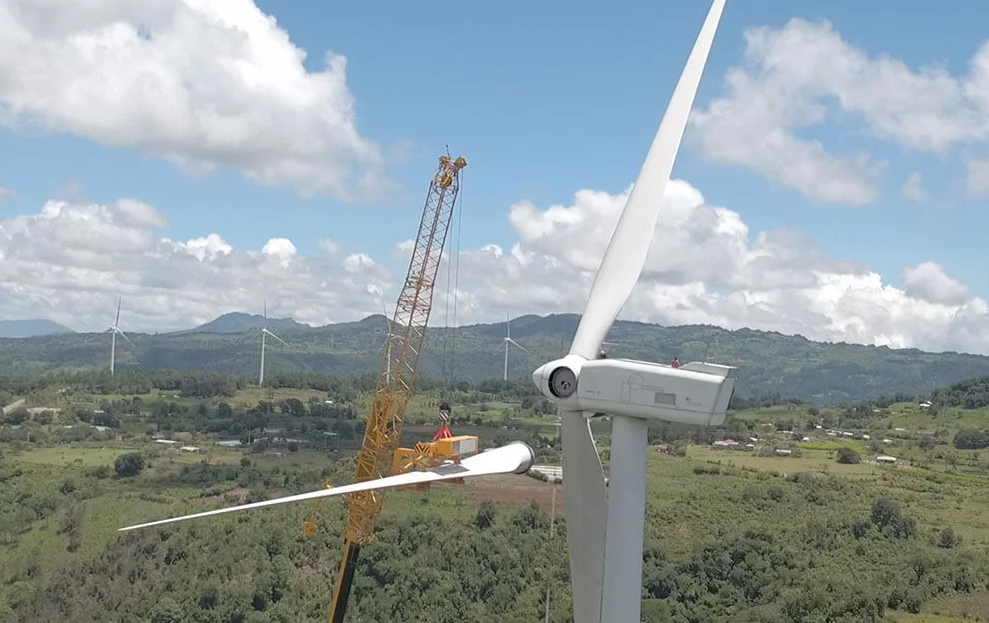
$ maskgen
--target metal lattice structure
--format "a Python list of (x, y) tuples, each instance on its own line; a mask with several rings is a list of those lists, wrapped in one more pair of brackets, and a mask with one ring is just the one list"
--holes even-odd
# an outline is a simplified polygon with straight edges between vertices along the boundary
[[(363, 444), (356, 458), (356, 483), (390, 475), (394, 454), (398, 447), (405, 410), (412, 391), (432, 304), (433, 291), (459, 187), (459, 172), (468, 164), (463, 157), (452, 160), (448, 155), (439, 159), (439, 169), (431, 181), (408, 271), (395, 311), (370, 413), (367, 419)], [(329, 619), (330, 623), (342, 623), (346, 608), (360, 547), (373, 542), (375, 525), (383, 503), (383, 491), (367, 491), (348, 496), (348, 519), (344, 534), (345, 542), (343, 559), (338, 576), (336, 591)]]

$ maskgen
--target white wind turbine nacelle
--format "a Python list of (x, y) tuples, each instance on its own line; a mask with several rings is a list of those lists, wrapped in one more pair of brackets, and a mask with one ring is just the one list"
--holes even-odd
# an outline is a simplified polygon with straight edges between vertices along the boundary
[[(601, 345), (637, 282), (646, 260), (664, 195), (697, 90), (726, 0), (714, 0), (602, 259), (568, 355), (543, 365), (533, 373), (533, 381), (543, 394), (558, 404), (562, 426), (564, 487), (575, 623), (636, 623), (640, 622), (648, 421), (664, 420), (697, 424), (722, 423), (736, 381), (737, 368), (692, 362), (677, 369), (654, 363), (617, 359), (597, 359)], [(612, 416), (611, 458), (607, 490), (600, 460), (586, 415), (608, 414)]]
[(579, 411), (589, 416), (599, 412), (642, 419), (668, 421), (694, 425), (717, 426), (724, 422), (728, 405), (734, 391), (738, 368), (699, 362), (684, 363), (678, 370), (663, 364), (623, 359), (608, 359), (588, 360), (576, 355), (568, 356), (545, 364), (533, 372), (533, 381), (542, 393), (566, 411)]
[(513, 442), (504, 446), (484, 451), (455, 463), (451, 462), (426, 470), (408, 472), (388, 477), (269, 500), (203, 512), (145, 523), (118, 529), (124, 531), (230, 513), (284, 504), (345, 495), (363, 491), (388, 489), (419, 484), (445, 481), (471, 477), (502, 474), (525, 474), (534, 462), (534, 452), (525, 442)]

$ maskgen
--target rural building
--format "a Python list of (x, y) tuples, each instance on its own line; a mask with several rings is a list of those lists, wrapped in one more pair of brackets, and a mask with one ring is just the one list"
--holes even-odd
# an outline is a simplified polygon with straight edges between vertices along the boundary
[(885, 455), (880, 455), (875, 458), (878, 463), (891, 464), (895, 464), (897, 460), (896, 458), (891, 456)]

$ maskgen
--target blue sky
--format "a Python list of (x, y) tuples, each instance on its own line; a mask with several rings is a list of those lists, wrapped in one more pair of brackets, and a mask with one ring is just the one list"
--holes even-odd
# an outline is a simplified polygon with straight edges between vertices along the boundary
[[(462, 200), (462, 247), (475, 248), (490, 242), (510, 247), (517, 238), (507, 219), (510, 204), (527, 199), (542, 208), (558, 203), (571, 206), (576, 190), (588, 188), (620, 194), (633, 179), (709, 5), (705, 2), (616, 1), (607, 6), (580, 0), (562, 5), (512, 1), (491, 5), (464, 3), (284, 3), (264, 0), (257, 3), (307, 54), (306, 69), (322, 71), (327, 50), (347, 57), (347, 84), (354, 97), (358, 132), (381, 145), (388, 160), (386, 171), (402, 188), (390, 201), (352, 204), (330, 196), (302, 198), (290, 189), (262, 187), (230, 169), (196, 177), (135, 149), (100, 146), (88, 137), (23, 130), (0, 130), (0, 185), (17, 190), (16, 198), (0, 205), (0, 218), (35, 213), (45, 200), (65, 192), (67, 180), (78, 181), (85, 197), (104, 204), (123, 196), (142, 199), (168, 215), (173, 225), (161, 234), (178, 241), (217, 232), (235, 247), (258, 249), (271, 237), (289, 237), (302, 253), (317, 253), (317, 238), (327, 237), (381, 259), (394, 243), (413, 236), (429, 178), (444, 144), (469, 160)], [(903, 268), (934, 260), (978, 296), (989, 297), (989, 276), (980, 250), (987, 223), (986, 199), (966, 194), (961, 154), (984, 155), (983, 146), (952, 145), (943, 155), (920, 152), (870, 134), (857, 114), (832, 115), (827, 123), (793, 130), (802, 139), (819, 140), (829, 152), (841, 154), (863, 149), (889, 166), (877, 184), (880, 198), (861, 206), (821, 204), (746, 167), (714, 161), (688, 140), (673, 173), (699, 189), (710, 203), (739, 212), (751, 232), (790, 226), (814, 238), (828, 257), (860, 261), (897, 286)], [(969, 59), (984, 42), (989, 5), (973, 0), (953, 3), (951, 13), (928, 1), (796, 3), (789, 0), (729, 1), (694, 108), (724, 96), (727, 69), (742, 64), (747, 27), (781, 28), (793, 17), (830, 21), (844, 41), (873, 57), (886, 53), (913, 68), (942, 62), (955, 77), (967, 73)], [(920, 172), (930, 198), (923, 203), (905, 200), (899, 189), (913, 171)]]
[[(386, 146), (411, 141), (410, 158), (389, 170), (403, 185), (402, 200), (392, 205), (351, 206), (333, 198), (300, 199), (290, 190), (260, 188), (230, 171), (197, 179), (181, 174), (170, 164), (137, 155), (131, 150), (99, 147), (88, 139), (3, 133), (0, 161), (4, 182), (19, 191), (18, 199), (0, 207), (0, 216), (32, 210), (71, 178), (80, 182), (87, 197), (106, 202), (122, 195), (137, 196), (167, 212), (173, 220), (170, 237), (194, 237), (216, 230), (234, 245), (259, 246), (270, 236), (290, 237), (303, 252), (315, 249), (314, 229), (336, 239), (359, 243), (371, 252), (409, 236), (443, 142), (470, 160), (463, 198), (463, 246), (512, 240), (505, 214), (510, 203), (528, 198), (538, 205), (569, 202), (575, 189), (587, 187), (619, 192), (631, 182), (706, 11), (706, 3), (613, 2), (606, 11), (599, 3), (577, 1), (561, 11), (558, 5), (505, 2), (496, 7), (442, 1), (425, 7), (408, 3), (328, 3), (311, 1), (294, 3), (262, 2), (258, 5), (288, 31), (294, 43), (308, 52), (307, 68), (320, 71), (327, 49), (345, 55), (361, 133)], [(710, 201), (740, 211), (754, 230), (792, 225), (814, 236), (830, 255), (861, 260), (894, 282), (903, 266), (934, 258), (981, 295), (989, 295), (989, 276), (980, 260), (981, 236), (989, 218), (982, 201), (970, 201), (951, 187), (961, 173), (957, 163), (908, 153), (877, 140), (871, 148), (893, 164), (880, 201), (863, 208), (820, 206), (737, 167), (707, 164), (689, 147), (682, 150), (674, 173), (699, 187)], [(834, 2), (824, 5), (767, 0), (760, 2), (729, 2), (697, 100), (700, 105), (720, 92), (727, 67), (738, 64), (744, 49), (743, 30), (750, 26), (781, 26), (793, 17), (830, 20), (846, 40), (872, 54), (888, 53), (914, 66), (943, 60), (954, 73), (964, 71), (969, 58), (985, 38), (979, 14), (989, 18), (989, 7), (980, 1), (961, 2), (950, 13), (934, 2)], [(907, 204), (897, 193), (904, 176), (919, 168), (938, 205), (919, 207)], [(823, 130), (825, 145), (838, 149), (861, 142), (859, 137)]]

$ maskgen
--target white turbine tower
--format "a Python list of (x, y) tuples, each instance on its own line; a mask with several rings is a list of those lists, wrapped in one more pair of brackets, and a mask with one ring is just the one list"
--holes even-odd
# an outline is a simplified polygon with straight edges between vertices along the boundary
[(267, 328), (267, 322), (266, 299), (264, 302), (264, 325), (261, 330), (262, 339), (261, 344), (260, 362), (259, 383), (259, 387), (263, 386), (265, 366), (265, 356), (266, 336), (270, 336), (287, 346), (287, 343), (281, 338), (276, 335)]
[(119, 324), (121, 307), (122, 297), (118, 297), (118, 305), (114, 323), (105, 332), (111, 333), (111, 346), (110, 369), (111, 376), (114, 375), (115, 369), (115, 348), (116, 338), (118, 334), (125, 339), (129, 343), (133, 344), (129, 339), (119, 328)]
[[(661, 202), (725, 1), (714, 1), (603, 258), (568, 355), (537, 368), (532, 378), (543, 394), (558, 404), (563, 436), (564, 490), (573, 595), (574, 623), (636, 623), (640, 622), (642, 554), (644, 522), (647, 428), (649, 420), (664, 420), (691, 424), (718, 425), (724, 421), (735, 383), (738, 368), (691, 361), (678, 369), (662, 364), (598, 357), (603, 340), (634, 287), (645, 262)], [(449, 464), (349, 485), (147, 523), (120, 529), (126, 530), (282, 504), (366, 491), (495, 474), (526, 473), (533, 463), (534, 453), (525, 443), (515, 442)], [(602, 465), (591, 433), (589, 419), (596, 414), (612, 415), (611, 475), (606, 489)]]
[(514, 345), (524, 352), (528, 353), (528, 351), (514, 340), (511, 338), (510, 327), (510, 317), (506, 316), (506, 337), (503, 338), (504, 344), (504, 359), (503, 380), (507, 385), (508, 381), (508, 371), (509, 353), (510, 345)]
[[(557, 403), (562, 421), (564, 486), (575, 623), (628, 623), (640, 621), (648, 421), (655, 420), (712, 425), (722, 424), (734, 387), (738, 368), (692, 362), (675, 369), (666, 365), (610, 358), (597, 359), (601, 344), (632, 291), (644, 266), (666, 187), (726, 0), (714, 0), (604, 255), (570, 349), (564, 358), (544, 364), (533, 373), (533, 380), (545, 396)], [(607, 488), (588, 419), (599, 414), (612, 415), (611, 460)]]

